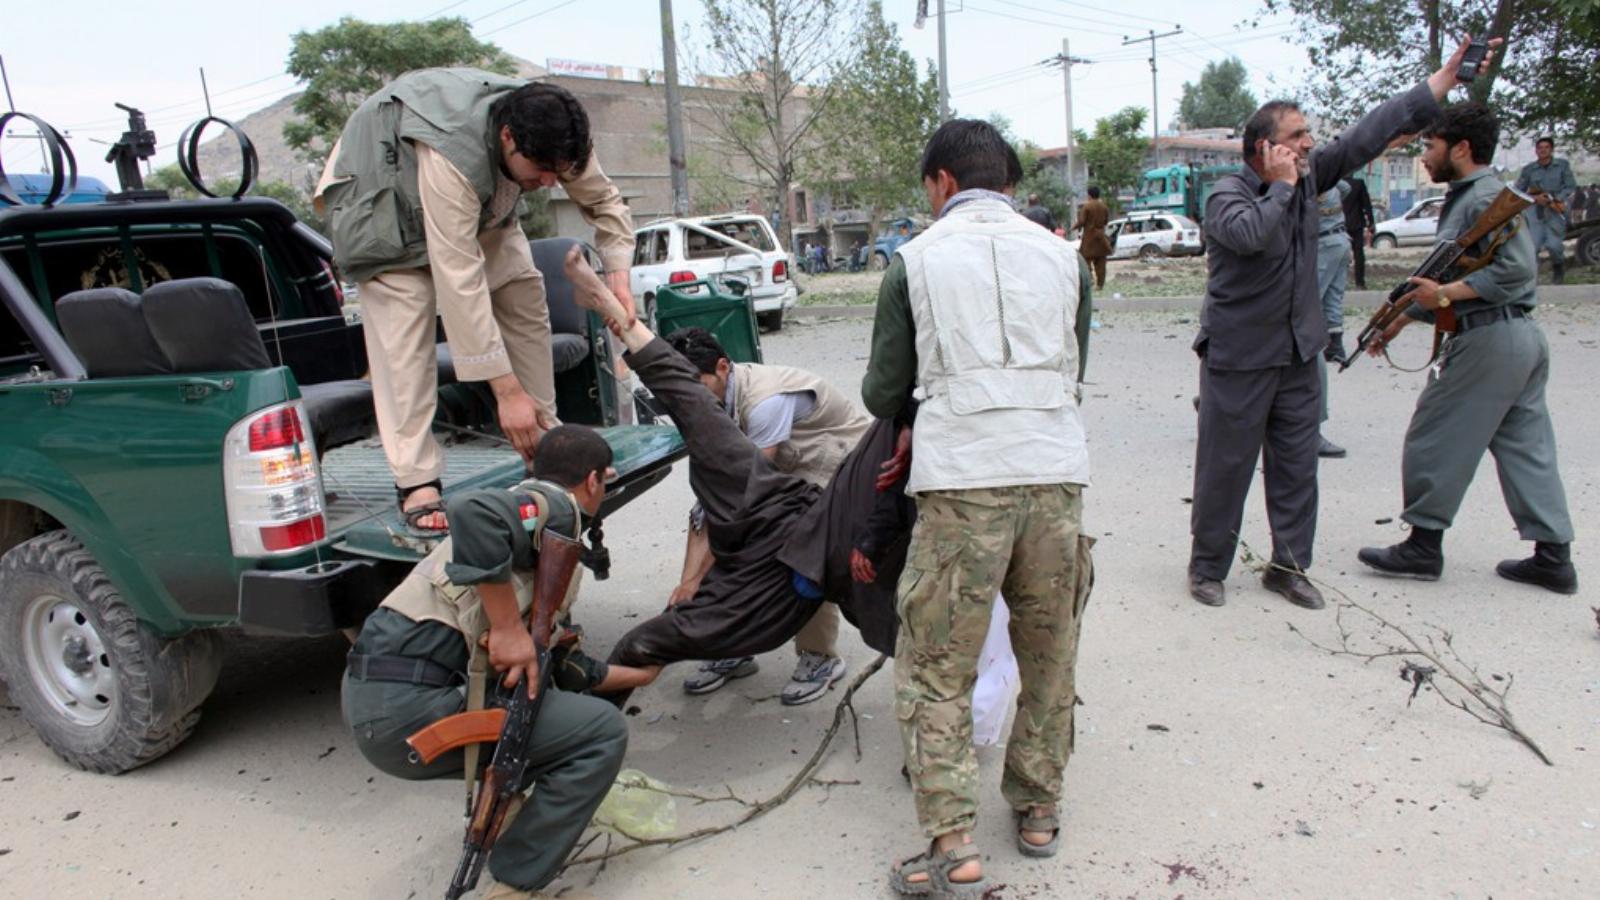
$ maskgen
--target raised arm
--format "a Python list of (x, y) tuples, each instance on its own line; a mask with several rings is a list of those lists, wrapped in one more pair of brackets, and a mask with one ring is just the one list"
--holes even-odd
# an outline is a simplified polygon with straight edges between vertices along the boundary
[[(1311, 155), (1316, 192), (1320, 194), (1330, 189), (1340, 180), (1378, 156), (1396, 136), (1422, 130), (1440, 114), (1440, 104), (1452, 87), (1459, 83), (1456, 74), (1471, 39), (1469, 34), (1444, 65), (1416, 87), (1381, 104), (1334, 139), (1316, 148)], [(1486, 70), (1493, 60), (1501, 40), (1489, 40), (1489, 50), (1478, 69)]]

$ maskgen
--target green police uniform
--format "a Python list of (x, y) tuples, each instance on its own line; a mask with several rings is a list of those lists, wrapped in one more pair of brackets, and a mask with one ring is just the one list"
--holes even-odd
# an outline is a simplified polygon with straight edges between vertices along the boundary
[[(410, 780), (462, 773), (465, 752), (457, 749), (426, 766), (416, 762), (404, 739), (422, 728), (466, 708), (469, 660), (488, 625), (475, 584), (511, 582), (523, 614), (529, 611), (540, 536), (546, 528), (576, 539), (581, 525), (577, 504), (565, 490), (547, 482), (527, 481), (508, 491), (482, 490), (452, 498), (447, 511), (453, 530), (366, 621), (355, 643), (342, 687), (342, 713), (364, 757), (385, 773)], [(544, 698), (534, 730), (527, 787), (537, 786), (529, 801), (503, 829), (487, 862), (495, 881), (524, 890), (538, 890), (553, 879), (616, 778), (626, 747), (628, 729), (614, 704), (568, 690), (552, 690)], [(604, 678), (604, 664), (592, 664), (578, 681), (592, 685)], [(562, 605), (562, 616), (576, 593), (577, 577)], [(558, 668), (559, 683), (579, 688), (565, 679)]]
[[(1548, 206), (1536, 206), (1528, 211), (1533, 240), (1535, 259), (1540, 251), (1548, 251), (1551, 256), (1553, 271), (1557, 284), (1564, 279), (1564, 250), (1563, 245), (1566, 229), (1566, 214)], [(1515, 185), (1525, 191), (1535, 187), (1569, 207), (1578, 186), (1567, 159), (1553, 159), (1547, 166), (1536, 161), (1524, 166)]]
[[(1536, 304), (1534, 245), (1525, 225), (1498, 250), (1492, 263), (1464, 278), (1479, 297), (1454, 304), (1459, 330), (1445, 343), (1442, 357), (1421, 394), (1406, 436), (1402, 467), (1405, 508), (1401, 518), (1415, 527), (1438, 530), (1449, 528), (1485, 450), (1494, 455), (1506, 504), (1522, 539), (1564, 545), (1572, 540), (1573, 529), (1557, 465), (1555, 436), (1544, 394), (1549, 371), (1549, 348), (1543, 333), (1529, 314)], [(1450, 184), (1438, 227), (1440, 240), (1466, 232), (1504, 187), (1489, 168), (1485, 168)], [(1432, 319), (1432, 315), (1413, 306), (1413, 318)], [(1484, 251), (1487, 240), (1467, 252), (1474, 256)]]

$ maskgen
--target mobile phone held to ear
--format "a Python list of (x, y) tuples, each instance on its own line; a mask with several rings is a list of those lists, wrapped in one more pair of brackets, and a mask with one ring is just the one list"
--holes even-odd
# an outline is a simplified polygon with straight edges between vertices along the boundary
[(1456, 74), (1458, 81), (1468, 83), (1474, 81), (1485, 58), (1488, 50), (1487, 41), (1475, 40), (1470, 42), (1464, 54)]

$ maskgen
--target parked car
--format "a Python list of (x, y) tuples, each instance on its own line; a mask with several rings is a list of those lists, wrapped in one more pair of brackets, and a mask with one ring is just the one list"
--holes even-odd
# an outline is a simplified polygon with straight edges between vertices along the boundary
[(1126, 259), (1136, 257), (1142, 260), (1149, 260), (1171, 256), (1203, 255), (1204, 247), (1199, 224), (1185, 216), (1172, 213), (1135, 213), (1111, 222), (1107, 228), (1107, 235), (1113, 246), (1112, 259)]
[(1380, 221), (1374, 226), (1372, 244), (1373, 248), (1389, 248), (1412, 245), (1430, 245), (1434, 243), (1444, 197), (1433, 197), (1418, 202), (1401, 216)]
[(661, 285), (683, 283), (706, 279), (736, 279), (746, 283), (760, 325), (773, 330), (781, 329), (784, 312), (795, 305), (798, 293), (788, 273), (791, 262), (766, 218), (757, 215), (733, 214), (655, 221), (636, 229), (636, 245), (631, 274), (631, 289), (647, 319), (653, 320), (655, 292)]

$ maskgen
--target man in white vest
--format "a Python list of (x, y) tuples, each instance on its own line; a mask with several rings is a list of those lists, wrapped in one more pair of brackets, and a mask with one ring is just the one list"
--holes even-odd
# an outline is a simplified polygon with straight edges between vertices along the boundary
[(1087, 266), (1071, 246), (1019, 215), (1001, 191), (1007, 183), (1007, 144), (993, 126), (978, 120), (955, 120), (941, 125), (925, 149), (921, 174), (938, 222), (898, 251), (881, 285), (863, 400), (871, 414), (885, 419), (898, 413), (913, 385), (920, 404), (913, 432), (909, 492), (919, 511), (896, 602), (901, 624), (896, 655), (896, 699), (919, 821), (932, 845), (894, 867), (890, 880), (901, 895), (978, 897), (987, 887), (972, 835), (978, 802), (970, 700), (995, 598), (1002, 590), (1011, 613), (1010, 633), (1020, 672), (1021, 692), (1001, 789), (1017, 818), (1016, 846), (1023, 856), (1051, 856), (1058, 846), (1062, 775), (1071, 746), (1076, 638), (1090, 562), (1081, 527), (1081, 492), (1090, 475), (1085, 439), (1077, 405), (1080, 351), (1077, 324), (1090, 305)]
[[(814, 373), (793, 367), (747, 363), (734, 364), (716, 338), (706, 329), (691, 326), (665, 336), (668, 343), (698, 369), (701, 381), (776, 470), (795, 475), (824, 488), (867, 429), (870, 420), (843, 395)], [(783, 705), (800, 705), (819, 699), (845, 672), (845, 663), (838, 654), (839, 610), (834, 603), (824, 603), (793, 641), (799, 659), (790, 681), (779, 696)], [(669, 598), (669, 604), (693, 597), (714, 563), (699, 506), (690, 517), (682, 579)], [(732, 679), (748, 677), (759, 670), (754, 656), (707, 661), (684, 681), (685, 692), (698, 695), (713, 692)]]

